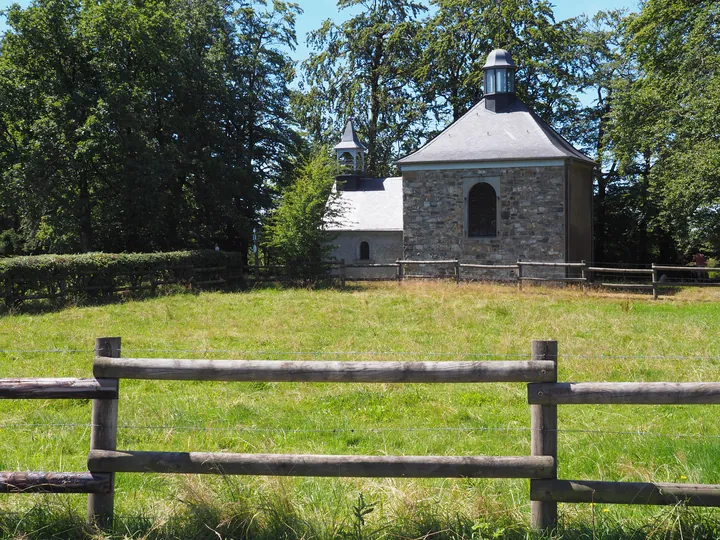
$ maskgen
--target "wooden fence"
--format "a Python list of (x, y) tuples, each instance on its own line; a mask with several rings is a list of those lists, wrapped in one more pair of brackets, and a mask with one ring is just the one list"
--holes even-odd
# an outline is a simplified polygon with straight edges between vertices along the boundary
[[(581, 285), (584, 292), (590, 287), (614, 289), (646, 290), (651, 292), (654, 300), (658, 298), (661, 290), (682, 287), (709, 286), (720, 286), (720, 280), (709, 279), (711, 273), (716, 272), (720, 275), (720, 268), (658, 265), (653, 264), (648, 268), (630, 268), (605, 266), (584, 262), (560, 262), (518, 261), (514, 264), (485, 264), (463, 263), (458, 259), (438, 260), (420, 260), (400, 259), (393, 263), (361, 263), (347, 264), (344, 260), (328, 261), (317, 265), (325, 270), (328, 277), (337, 279), (342, 286), (351, 281), (401, 281), (417, 279), (449, 279), (459, 283), (463, 281), (515, 281), (521, 291), (525, 282), (546, 283), (568, 283)], [(292, 269), (284, 265), (246, 267), (248, 282), (281, 281), (293, 281)], [(348, 273), (348, 269), (363, 269), (371, 272), (381, 269), (395, 269), (394, 277), (353, 276)], [(546, 276), (529, 275), (529, 270), (540, 268), (550, 272)], [(424, 267), (439, 267), (439, 271), (422, 271)], [(515, 276), (508, 278), (508, 271), (514, 272)], [(276, 273), (286, 272), (281, 276)]]
[[(558, 479), (557, 406), (580, 404), (720, 404), (720, 383), (557, 383), (557, 341), (533, 341), (530, 361), (501, 361), (381, 362), (196, 360), (120, 358), (121, 338), (98, 338), (96, 342), (93, 379), (0, 379), (0, 399), (92, 399), (92, 427), (87, 472), (67, 473), (29, 472), (0, 472), (0, 493), (88, 493), (88, 523), (104, 529), (112, 526), (116, 473), (158, 473), (354, 477), (379, 477), (530, 478), (531, 524), (538, 529), (553, 529), (557, 524), (557, 502), (720, 506), (720, 485), (706, 485), (630, 482), (613, 482)], [(531, 425), (529, 456), (412, 456), (251, 454), (117, 450), (119, 379), (219, 381), (326, 382), (357, 383), (483, 383), (506, 382), (526, 383)]]
[[(257, 283), (272, 282), (303, 283), (315, 279), (332, 279), (343, 287), (350, 281), (402, 281), (416, 279), (450, 279), (457, 282), (482, 280), (508, 282), (516, 282), (520, 290), (525, 282), (570, 283), (580, 284), (585, 291), (589, 286), (616, 289), (647, 290), (657, 299), (661, 290), (685, 286), (720, 286), (720, 280), (708, 279), (711, 272), (720, 272), (718, 268), (653, 265), (649, 268), (627, 268), (600, 266), (584, 262), (545, 262), (519, 261), (514, 264), (483, 264), (463, 263), (456, 259), (444, 260), (398, 260), (393, 263), (360, 263), (346, 264), (344, 260), (323, 262), (308, 266), (301, 272), (297, 268), (281, 265), (224, 266), (204, 267), (181, 266), (150, 270), (142, 269), (130, 270), (114, 273), (106, 269), (88, 270), (72, 274), (56, 275), (23, 280), (6, 278), (0, 284), (3, 300), (8, 309), (30, 300), (49, 300), (63, 302), (74, 296), (82, 295), (99, 298), (146, 291), (154, 295), (162, 286), (179, 285), (189, 289), (235, 289)], [(364, 275), (359, 277), (351, 273), (358, 269), (373, 272), (394, 268), (393, 275)], [(545, 270), (545, 275), (529, 275), (531, 269)]]
[[(343, 283), (347, 281), (363, 281), (365, 278), (348, 278), (345, 274), (345, 268), (396, 268), (395, 279), (399, 282), (409, 278), (432, 279), (450, 279), (458, 282), (470, 280), (509, 281), (505, 276), (508, 270), (515, 272), (515, 280), (520, 290), (525, 282), (575, 283), (581, 285), (585, 292), (589, 286), (614, 289), (651, 290), (654, 299), (658, 298), (661, 290), (691, 286), (720, 286), (720, 280), (711, 280), (709, 274), (715, 272), (720, 274), (720, 268), (672, 266), (652, 264), (650, 268), (631, 268), (600, 266), (585, 262), (556, 262), (518, 261), (514, 264), (480, 264), (462, 263), (456, 259), (452, 260), (399, 260), (395, 263), (368, 265), (356, 264), (352, 265), (338, 264)], [(434, 266), (444, 268), (444, 273), (408, 273), (407, 266)], [(541, 276), (532, 276), (527, 273), (530, 268), (556, 269), (563, 275), (553, 274)], [(484, 274), (479, 278), (474, 277), (472, 273), (479, 271)], [(667, 280), (667, 275), (674, 276)], [(689, 280), (682, 277), (689, 276)]]

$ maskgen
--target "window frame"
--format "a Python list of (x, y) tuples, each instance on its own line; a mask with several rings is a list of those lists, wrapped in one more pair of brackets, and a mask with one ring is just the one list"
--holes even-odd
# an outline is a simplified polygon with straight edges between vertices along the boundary
[[(463, 236), (466, 240), (477, 241), (482, 241), (488, 239), (494, 239), (499, 237), (502, 223), (500, 218), (501, 216), (500, 177), (475, 177), (464, 180), (463, 184), (464, 224)], [(469, 195), (471, 191), (476, 185), (486, 183), (492, 188), (495, 193), (496, 198), (495, 203), (495, 235), (473, 236), (470, 235), (470, 216)]]
[[(361, 239), (358, 243), (357, 247), (357, 251), (356, 253), (358, 261), (372, 261), (372, 246), (369, 240), (365, 239)], [(363, 250), (362, 245), (367, 244), (367, 250), (368, 258), (362, 258), (363, 253), (362, 252)]]

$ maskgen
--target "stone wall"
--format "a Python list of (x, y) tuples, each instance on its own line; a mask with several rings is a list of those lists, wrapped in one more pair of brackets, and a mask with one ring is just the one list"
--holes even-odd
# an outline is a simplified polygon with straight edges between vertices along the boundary
[[(485, 264), (507, 264), (522, 260), (561, 262), (565, 260), (565, 166), (544, 167), (403, 171), (404, 209), (404, 257), (411, 259), (459, 259), (463, 262)], [(499, 190), (497, 237), (469, 238), (466, 232), (466, 200), (468, 189), (478, 181), (486, 181)], [(539, 275), (547, 272), (532, 272)]]

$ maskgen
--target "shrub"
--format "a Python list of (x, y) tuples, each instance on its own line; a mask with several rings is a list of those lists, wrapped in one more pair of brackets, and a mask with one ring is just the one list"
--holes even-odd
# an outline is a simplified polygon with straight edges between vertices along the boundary
[[(221, 277), (227, 282), (242, 282), (242, 266), (245, 260), (243, 254), (208, 250), (161, 253), (139, 253), (121, 254), (91, 253), (76, 255), (48, 255), (17, 257), (0, 260), (0, 290), (4, 290), (5, 304), (11, 304), (28, 296), (65, 299), (69, 296), (82, 295), (93, 298), (116, 294), (119, 289), (135, 290), (154, 289), (156, 285), (178, 283), (190, 286), (196, 282)], [(226, 267), (224, 274), (219, 277), (219, 271), (202, 271), (213, 267)]]
[(338, 195), (333, 187), (338, 170), (336, 161), (325, 151), (318, 151), (300, 167), (292, 185), (287, 188), (278, 207), (266, 221), (263, 233), (265, 248), (273, 254), (274, 261), (288, 266), (288, 272), (291, 276), (306, 279), (318, 276), (327, 270), (318, 264), (327, 257), (334, 247), (329, 243), (334, 237), (327, 229), (327, 225), (337, 218), (338, 211), (333, 204)]
[(17, 255), (22, 253), (24, 248), (24, 244), (22, 239), (15, 230), (9, 229), (4, 231), (0, 232), (0, 256), (4, 256)]

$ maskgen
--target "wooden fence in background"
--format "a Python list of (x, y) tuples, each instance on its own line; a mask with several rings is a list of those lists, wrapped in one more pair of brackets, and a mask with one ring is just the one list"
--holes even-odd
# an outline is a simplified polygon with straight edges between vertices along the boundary
[[(88, 523), (103, 529), (112, 527), (116, 473), (155, 473), (359, 477), (530, 478), (531, 524), (538, 529), (553, 529), (557, 524), (557, 502), (720, 506), (720, 486), (642, 482), (613, 482), (558, 479), (557, 405), (608, 404), (720, 404), (720, 383), (577, 383), (557, 382), (557, 341), (533, 341), (530, 361), (483, 361), (397, 362), (198, 360), (120, 358), (121, 338), (100, 338), (95, 341), (94, 379), (0, 379), (0, 399), (92, 399), (92, 427), (87, 472), (69, 473), (28, 472), (0, 472), (0, 493), (88, 493)], [(508, 382), (527, 383), (531, 438), (528, 456), (414, 456), (251, 454), (117, 450), (119, 379), (298, 382), (379, 383), (481, 383)]]
[[(385, 280), (395, 279), (399, 282), (409, 278), (432, 279), (448, 279), (458, 281), (515, 281), (521, 291), (525, 282), (543, 283), (580, 284), (585, 292), (590, 287), (613, 289), (647, 290), (652, 292), (653, 299), (658, 299), (661, 290), (682, 287), (720, 286), (720, 279), (710, 279), (710, 273), (720, 273), (720, 268), (658, 265), (653, 264), (648, 268), (631, 268), (603, 266), (585, 262), (558, 262), (518, 261), (514, 264), (499, 264), (495, 265), (463, 263), (456, 259), (450, 260), (399, 260), (394, 263), (367, 265), (360, 264), (348, 265), (337, 263), (338, 273), (342, 281), (365, 281), (363, 277), (351, 278), (346, 275), (346, 268), (396, 268), (395, 278), (378, 278)], [(407, 267), (441, 267), (443, 272), (408, 273)], [(527, 273), (531, 268), (557, 271), (541, 276), (532, 276)], [(509, 279), (507, 275), (507, 270), (514, 271), (515, 276)]]
[[(90, 297), (99, 299), (145, 292), (154, 295), (160, 288), (173, 285), (195, 290), (214, 289), (231, 290), (266, 282), (281, 282), (303, 284), (312, 281), (327, 279), (335, 281), (343, 287), (350, 281), (402, 281), (416, 279), (450, 279), (459, 283), (465, 281), (482, 281), (515, 282), (520, 290), (526, 282), (542, 283), (577, 284), (585, 290), (589, 287), (650, 291), (656, 300), (661, 290), (681, 287), (720, 286), (720, 279), (709, 279), (712, 272), (720, 273), (719, 268), (652, 265), (648, 268), (628, 268), (601, 266), (583, 262), (555, 262), (519, 261), (514, 264), (483, 264), (463, 263), (456, 259), (444, 260), (398, 260), (393, 263), (360, 263), (346, 264), (344, 260), (323, 262), (301, 268), (279, 265), (221, 266), (207, 267), (180, 266), (151, 270), (137, 269), (113, 273), (105, 269), (89, 270), (70, 275), (53, 275), (25, 280), (5, 278), (0, 284), (5, 307), (11, 308), (29, 300), (46, 300), (65, 302), (72, 298)], [(541, 275), (529, 275), (533, 269), (545, 272)], [(389, 269), (394, 271), (383, 275), (372, 275)], [(353, 275), (356, 270), (364, 271), (362, 276)]]

